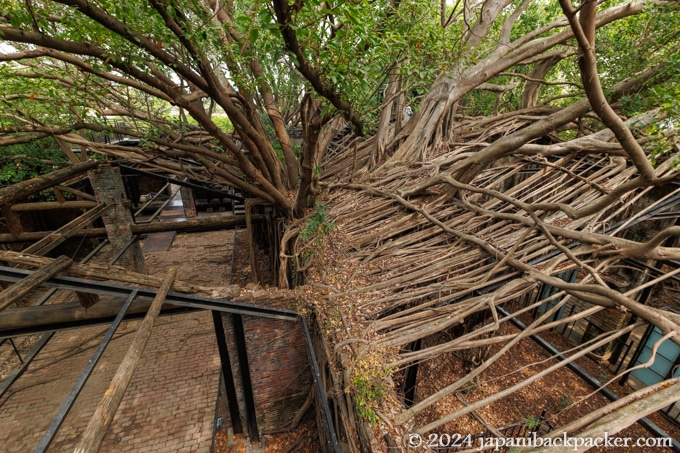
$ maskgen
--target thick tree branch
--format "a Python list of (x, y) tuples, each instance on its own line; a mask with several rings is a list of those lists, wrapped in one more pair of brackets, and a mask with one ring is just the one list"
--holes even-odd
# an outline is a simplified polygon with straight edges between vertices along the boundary
[(350, 102), (342, 98), (340, 94), (323, 80), (321, 75), (309, 63), (305, 57), (292, 24), (290, 8), (287, 0), (274, 0), (273, 5), (280, 32), (284, 40), (287, 49), (295, 55), (296, 59), (296, 67), (301, 74), (308, 80), (315, 90), (319, 94), (330, 101), (333, 106), (343, 113), (348, 121), (354, 126), (358, 135), (363, 135), (364, 131), (364, 124), (356, 114)]

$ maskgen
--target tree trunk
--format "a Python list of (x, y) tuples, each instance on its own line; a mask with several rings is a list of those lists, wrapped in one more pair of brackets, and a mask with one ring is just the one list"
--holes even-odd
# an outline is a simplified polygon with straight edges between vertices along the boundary
[[(548, 73), (558, 62), (562, 60), (562, 56), (560, 54), (556, 54), (548, 58), (541, 61), (535, 65), (529, 77), (532, 79), (543, 80)], [(539, 81), (527, 81), (524, 89), (522, 93), (522, 109), (529, 108), (536, 106), (540, 89), (542, 85)]]

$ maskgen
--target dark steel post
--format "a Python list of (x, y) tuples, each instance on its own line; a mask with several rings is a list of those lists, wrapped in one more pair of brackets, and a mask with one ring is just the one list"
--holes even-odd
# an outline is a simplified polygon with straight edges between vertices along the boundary
[[(650, 323), (641, 338), (634, 353), (629, 362), (626, 368), (627, 370), (635, 366), (635, 364), (643, 351), (648, 340), (655, 326)], [(630, 372), (626, 371), (619, 380), (619, 385), (624, 386), (628, 377)]]
[(16, 354), (22, 365), (24, 362), (24, 361), (12, 338), (9, 338), (9, 341), (14, 350), (14, 351)]
[(616, 369), (614, 373), (616, 375), (618, 375), (620, 370), (623, 365), (625, 358), (628, 354), (630, 350), (633, 345), (633, 340), (625, 345), (625, 352), (622, 351), (622, 354), (619, 355), (614, 362), (618, 361), (618, 364)]
[(253, 392), (246, 347), (246, 341), (242, 315), (234, 313), (232, 317), (236, 341), (238, 357), (244, 396), (249, 436), (252, 442), (259, 442), (260, 440), (256, 417), (256, 413)]
[[(418, 363), (417, 362), (407, 367), (404, 384), (404, 402), (407, 407), (411, 407), (414, 403), (415, 391), (417, 380)], [(421, 348), (421, 338), (411, 344), (410, 349), (412, 351), (419, 351)]]
[(133, 291), (128, 297), (125, 303), (109, 328), (95, 351), (69, 394), (57, 413), (35, 450), (35, 453), (41, 453), (47, 450), (53, 439), (69, 412), (76, 399), (85, 385), (96, 365), (106, 349), (114, 334), (120, 324), (124, 318), (127, 311), (137, 295), (137, 291)]
[(213, 310), (211, 312), (213, 319), (217, 342), (222, 368), (222, 373), (225, 384), (227, 401), (228, 403), (233, 432), (236, 434), (243, 432), (234, 379), (229, 356), (221, 313)]
[(307, 347), (308, 357), (312, 372), (313, 384), (315, 396), (314, 400), (317, 407), (317, 415), (321, 418), (323, 427), (318, 430), (325, 430), (325, 452), (341, 453), (341, 452), (326, 395), (325, 390), (323, 387), (321, 375), (312, 340), (305, 317), (301, 316), (298, 318), (303, 330)]

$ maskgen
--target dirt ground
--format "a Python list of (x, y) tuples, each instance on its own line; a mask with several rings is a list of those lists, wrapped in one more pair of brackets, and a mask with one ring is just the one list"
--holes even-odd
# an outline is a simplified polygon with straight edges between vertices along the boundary
[[(570, 369), (562, 368), (540, 379), (529, 386), (477, 411), (476, 416), (481, 417), (485, 424), (472, 417), (463, 417), (438, 428), (437, 432), (447, 432), (473, 435), (486, 430), (488, 425), (498, 428), (539, 416), (545, 410), (546, 419), (557, 428), (609, 403), (605, 397), (597, 393)], [(547, 352), (532, 340), (524, 340), (517, 345), (512, 352), (503, 356), (495, 365), (476, 380), (476, 386), (470, 386), (445, 399), (416, 418), (414, 426), (422, 426), (470, 403), (475, 402), (528, 378), (547, 365), (554, 363)], [(463, 361), (451, 354), (447, 354), (446, 359), (421, 363), (419, 371), (418, 399), (424, 398), (465, 375), (468, 371), (463, 366)], [(595, 377), (609, 375), (606, 367), (587, 357), (575, 361), (590, 374)], [(649, 418), (676, 439), (680, 436), (680, 428), (655, 412)], [(637, 423), (616, 435), (616, 437), (648, 438), (653, 436)], [(541, 336), (564, 351), (572, 346), (560, 334), (548, 332)], [(630, 387), (614, 384), (608, 387), (621, 397), (633, 391)], [(635, 448), (636, 452), (648, 453), (665, 451), (672, 452), (671, 448)], [(519, 332), (513, 326), (502, 327), (505, 334)], [(605, 448), (591, 448), (591, 452), (611, 452), (616, 450)], [(490, 349), (490, 356), (501, 348), (497, 346)]]

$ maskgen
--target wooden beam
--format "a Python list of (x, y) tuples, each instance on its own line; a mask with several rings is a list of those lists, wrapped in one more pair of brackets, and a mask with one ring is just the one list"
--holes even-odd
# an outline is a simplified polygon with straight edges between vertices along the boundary
[(64, 203), (66, 200), (63, 194), (63, 192), (60, 188), (60, 186), (53, 186), (52, 189), (53, 192), (56, 200), (60, 203)]
[(75, 154), (72, 150), (70, 144), (62, 139), (58, 137), (54, 137), (58, 144), (62, 150), (67, 156), (71, 162), (72, 164), (76, 164), (82, 161), (75, 155)]
[[(87, 320), (109, 319), (115, 317), (125, 303), (124, 299), (110, 300), (105, 300), (89, 308), (84, 308), (80, 302), (73, 302), (14, 308), (10, 308), (0, 311), (0, 332), (18, 329), (38, 329), (47, 325), (67, 324)], [(126, 313), (133, 314), (146, 313), (151, 305), (151, 300), (138, 299), (134, 301)], [(165, 304), (162, 309), (177, 308), (175, 305)]]
[(79, 453), (93, 453), (98, 451), (105, 434), (113, 419), (131, 379), (135, 369), (141, 358), (146, 345), (151, 335), (153, 325), (160, 312), (161, 307), (171, 287), (177, 271), (176, 267), (171, 269), (163, 282), (150, 308), (134, 338), (109, 387), (99, 404), (74, 452)]
[(73, 261), (69, 258), (63, 255), (52, 261), (29, 276), (14, 284), (0, 293), (0, 311), (15, 302), (46, 281), (56, 274), (72, 265)]
[(61, 191), (70, 193), (85, 200), (96, 201), (97, 201), (96, 196), (81, 191), (67, 186), (58, 186)]
[(37, 242), (22, 251), (24, 253), (43, 255), (47, 253), (73, 235), (77, 231), (88, 225), (114, 205), (107, 206), (102, 204), (88, 211)]
[[(200, 231), (241, 227), (246, 225), (245, 215), (240, 215), (236, 216), (212, 217), (202, 217), (174, 222), (158, 222), (147, 224), (137, 224), (131, 225), (132, 234), (145, 234), (157, 232), (172, 231), (182, 232), (187, 231)], [(6, 233), (0, 234), (0, 243), (30, 242), (39, 240), (51, 234), (50, 232), (25, 232), (19, 235), (8, 234)], [(91, 229), (75, 231), (70, 237), (102, 237), (106, 236), (106, 232), (104, 228), (93, 228)], [(252, 221), (260, 221), (266, 218), (261, 214), (254, 214), (250, 216)]]
[(95, 201), (68, 201), (60, 202), (57, 201), (53, 202), (45, 202), (23, 203), (19, 203), (11, 205), (11, 211), (17, 212), (26, 211), (35, 211), (57, 209), (90, 209), (95, 207), (99, 204)]
[[(65, 275), (73, 277), (91, 279), (103, 281), (107, 280), (121, 282), (132, 285), (138, 285), (144, 287), (159, 287), (162, 283), (162, 279), (154, 276), (129, 271), (121, 267), (90, 262), (86, 264), (74, 264), (65, 271)], [(30, 255), (22, 252), (6, 251), (0, 250), (0, 261), (5, 261), (13, 265), (20, 265), (35, 268), (39, 268), (53, 261), (54, 259), (35, 255)], [(215, 288), (197, 285), (179, 280), (173, 283), (173, 290), (184, 293), (195, 293), (210, 294)], [(223, 289), (219, 296), (226, 298), (238, 295), (240, 291), (237, 284)]]
[(89, 308), (93, 306), (98, 303), (100, 299), (99, 295), (95, 294), (79, 292), (75, 292), (80, 304), (85, 308)]
[(65, 181), (75, 176), (83, 173), (98, 166), (99, 162), (94, 161), (76, 164), (60, 170), (25, 181), (20, 182), (0, 189), (0, 205), (7, 204), (22, 200), (35, 193)]

